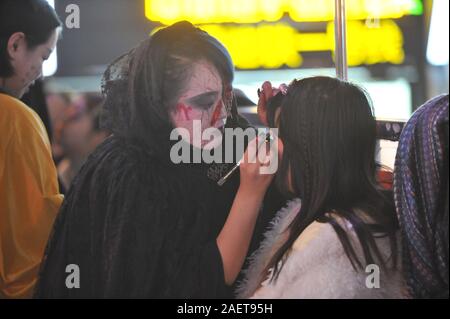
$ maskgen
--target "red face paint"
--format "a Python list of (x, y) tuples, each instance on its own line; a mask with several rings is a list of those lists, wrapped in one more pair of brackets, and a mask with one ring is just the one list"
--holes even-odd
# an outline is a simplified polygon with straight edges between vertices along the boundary
[(185, 105), (186, 104), (181, 103), (177, 105), (177, 109), (180, 111), (184, 112), (184, 113), (186, 120), (190, 121), (191, 120), (190, 117), (189, 112), (192, 111), (192, 108)]
[(213, 114), (210, 125), (211, 127), (215, 126), (215, 124), (220, 118), (222, 113), (223, 105), (222, 101), (220, 101), (216, 107), (216, 108)]
[(231, 100), (233, 95), (233, 90), (231, 86), (227, 86), (225, 90), (225, 95), (227, 100)]

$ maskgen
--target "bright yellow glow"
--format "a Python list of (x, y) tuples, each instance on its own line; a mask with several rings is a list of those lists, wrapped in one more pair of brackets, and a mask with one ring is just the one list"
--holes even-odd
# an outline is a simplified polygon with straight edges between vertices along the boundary
[[(145, 0), (145, 14), (148, 19), (168, 25), (181, 20), (186, 20), (196, 24), (233, 23), (256, 23), (264, 21), (269, 22), (279, 21), (285, 13), (289, 14), (292, 20), (300, 22), (330, 21), (334, 19), (334, 0), (329, 0)], [(349, 20), (362, 20), (374, 18), (381, 19), (391, 19), (400, 18), (406, 15), (414, 15), (421, 14), (423, 10), (420, 0), (347, 0), (347, 15)]]
[[(285, 65), (292, 68), (300, 67), (303, 62), (301, 52), (308, 52), (334, 51), (335, 46), (334, 37), (334, 23), (329, 23), (326, 33), (300, 33), (288, 24), (280, 23), (275, 24), (263, 24), (256, 26), (241, 26), (207, 25), (201, 26), (204, 30), (220, 40), (230, 52), (237, 67), (241, 69), (256, 69), (260, 68), (275, 69)], [(350, 66), (367, 65), (382, 63), (400, 64), (404, 62), (403, 35), (398, 25), (392, 20), (380, 21), (380, 28), (368, 28), (363, 21), (351, 21), (348, 25), (348, 61)]]
[[(403, 64), (405, 57), (404, 48), (403, 50), (404, 40), (403, 33), (398, 25), (392, 20), (381, 21), (380, 28), (368, 28), (364, 23), (356, 21), (349, 22), (347, 39), (348, 61), (350, 66), (356, 66), (364, 64), (369, 65), (380, 63)], [(327, 33), (331, 42), (333, 52), (335, 45), (334, 38), (330, 39), (334, 34), (334, 24), (330, 22)]]

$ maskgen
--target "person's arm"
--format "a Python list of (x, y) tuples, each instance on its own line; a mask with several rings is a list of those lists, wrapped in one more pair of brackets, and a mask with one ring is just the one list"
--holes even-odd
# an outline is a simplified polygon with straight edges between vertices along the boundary
[(232, 285), (236, 279), (244, 263), (249, 247), (254, 230), (260, 207), (262, 202), (263, 196), (248, 190), (243, 189), (239, 189), (228, 219), (224, 227), (217, 240), (218, 245), (222, 258), (224, 267), (225, 281), (227, 285)]
[(224, 270), (225, 281), (227, 285), (232, 285), (235, 281), (240, 272), (249, 249), (250, 244), (263, 199), (266, 191), (273, 179), (273, 175), (261, 174), (262, 162), (269, 159), (265, 153), (266, 159), (262, 158), (255, 158), (258, 140), (254, 140), (249, 146), (240, 167), (241, 175), (241, 184), (236, 196), (228, 218), (222, 230), (217, 239), (217, 244), (219, 248), (222, 258)]

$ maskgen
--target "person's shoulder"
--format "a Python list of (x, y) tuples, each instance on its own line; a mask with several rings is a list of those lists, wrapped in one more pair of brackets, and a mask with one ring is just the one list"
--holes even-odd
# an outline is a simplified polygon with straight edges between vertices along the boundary
[[(347, 260), (346, 254), (334, 226), (328, 222), (321, 222), (315, 221), (308, 226), (300, 235), (294, 243), (291, 250), (290, 258), (297, 259), (304, 263), (305, 263), (305, 256), (307, 256), (308, 263), (315, 264), (326, 264), (332, 260), (338, 264), (337, 260)], [(335, 220), (342, 230), (347, 234), (349, 239), (352, 244), (355, 244), (356, 240), (351, 224), (338, 217)], [(350, 263), (345, 262), (346, 266), (350, 265)]]
[[(338, 255), (339, 254), (345, 255), (344, 249), (341, 243), (335, 228), (340, 228), (348, 237), (352, 245), (359, 247), (359, 240), (353, 225), (346, 219), (334, 213), (330, 213), (326, 215), (334, 222), (320, 222), (316, 221), (312, 223), (303, 231), (294, 244), (294, 250), (301, 251), (305, 249), (309, 246), (315, 247), (314, 250), (320, 246), (328, 254)], [(366, 215), (361, 213), (359, 216), (366, 222), (370, 222), (370, 219)]]
[(26, 120), (35, 121), (40, 118), (34, 111), (21, 101), (15, 98), (5, 94), (0, 93), (0, 112), (5, 116), (13, 116), (19, 120)]
[(96, 172), (96, 174), (100, 174), (103, 178), (108, 180), (112, 178), (115, 179), (119, 178), (128, 179), (135, 179), (141, 181), (146, 181), (158, 178), (159, 175), (163, 174), (162, 170), (159, 166), (158, 162), (145, 146), (138, 142), (130, 139), (126, 139), (114, 136), (110, 136), (101, 144), (97, 148), (89, 157), (85, 165), (85, 169)]
[[(294, 250), (301, 251), (310, 245), (316, 243), (318, 244), (323, 243), (325, 239), (330, 239), (331, 244), (335, 243), (334, 238), (336, 234), (331, 224), (325, 223), (314, 222), (308, 226), (301, 234), (294, 243), (293, 248)], [(327, 247), (331, 248), (330, 246)]]
[(15, 98), (5, 94), (0, 94), (0, 118), (2, 121), (2, 128), (10, 127), (14, 127), (24, 131), (28, 129), (36, 129), (40, 130), (44, 129), (42, 122), (36, 112), (35, 112), (25, 104), (21, 101)]
[(117, 137), (113, 135), (108, 138), (101, 144), (99, 146), (93, 154), (92, 157), (106, 157), (109, 162), (116, 162), (125, 167), (145, 165), (151, 165), (153, 161), (153, 157), (144, 144), (132, 139)]
[[(363, 252), (357, 240), (356, 232), (348, 221), (334, 214), (328, 214), (335, 221), (334, 225), (329, 222), (313, 222), (302, 232), (293, 245), (288, 255), (278, 281), (278, 285), (274, 287), (283, 298), (385, 298), (402, 298), (404, 287), (401, 271), (386, 272), (382, 270), (382, 289), (368, 290), (366, 283), (368, 273), (361, 269), (355, 269), (347, 255), (334, 226), (339, 226), (347, 235), (354, 247), (359, 258), (364, 258)], [(389, 250), (389, 243), (382, 242), (380, 247), (383, 257)]]
[(21, 101), (13, 97), (0, 93), (0, 133), (4, 142), (2, 146), (9, 145), (8, 141), (14, 140), (16, 147), (44, 146), (50, 149), (50, 142), (48, 138), (47, 132), (43, 123), (39, 116), (34, 111)]

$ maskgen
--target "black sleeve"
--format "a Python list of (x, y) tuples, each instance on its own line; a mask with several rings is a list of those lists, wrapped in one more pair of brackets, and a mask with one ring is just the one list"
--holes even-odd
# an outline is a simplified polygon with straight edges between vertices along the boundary
[[(208, 227), (206, 214), (188, 199), (174, 191), (173, 186), (153, 184), (157, 191), (153, 191), (140, 183), (136, 185), (131, 182), (132, 174), (127, 174), (126, 181), (119, 181), (123, 185), (128, 185), (127, 191), (111, 196), (119, 199), (116, 205), (111, 205), (105, 232), (104, 257), (108, 262), (104, 270), (108, 275), (105, 279), (105, 297), (134, 297), (148, 296), (152, 298), (223, 298), (228, 291), (225, 283), (222, 259), (214, 237), (207, 237)], [(126, 221), (113, 216), (127, 216)]]
[[(171, 174), (161, 173), (163, 169), (149, 165), (134, 154), (132, 160), (127, 156), (120, 156), (118, 160), (113, 157), (92, 158), (82, 170), (66, 199), (46, 254), (46, 261), (40, 278), (38, 298), (226, 298), (231, 290), (225, 284), (222, 260), (214, 237), (208, 233), (208, 212), (191, 201), (189, 193), (177, 181), (183, 180), (178, 177), (171, 178)], [(69, 264), (79, 265), (81, 272), (81, 289), (68, 290), (64, 284), (66, 276), (63, 269)]]

